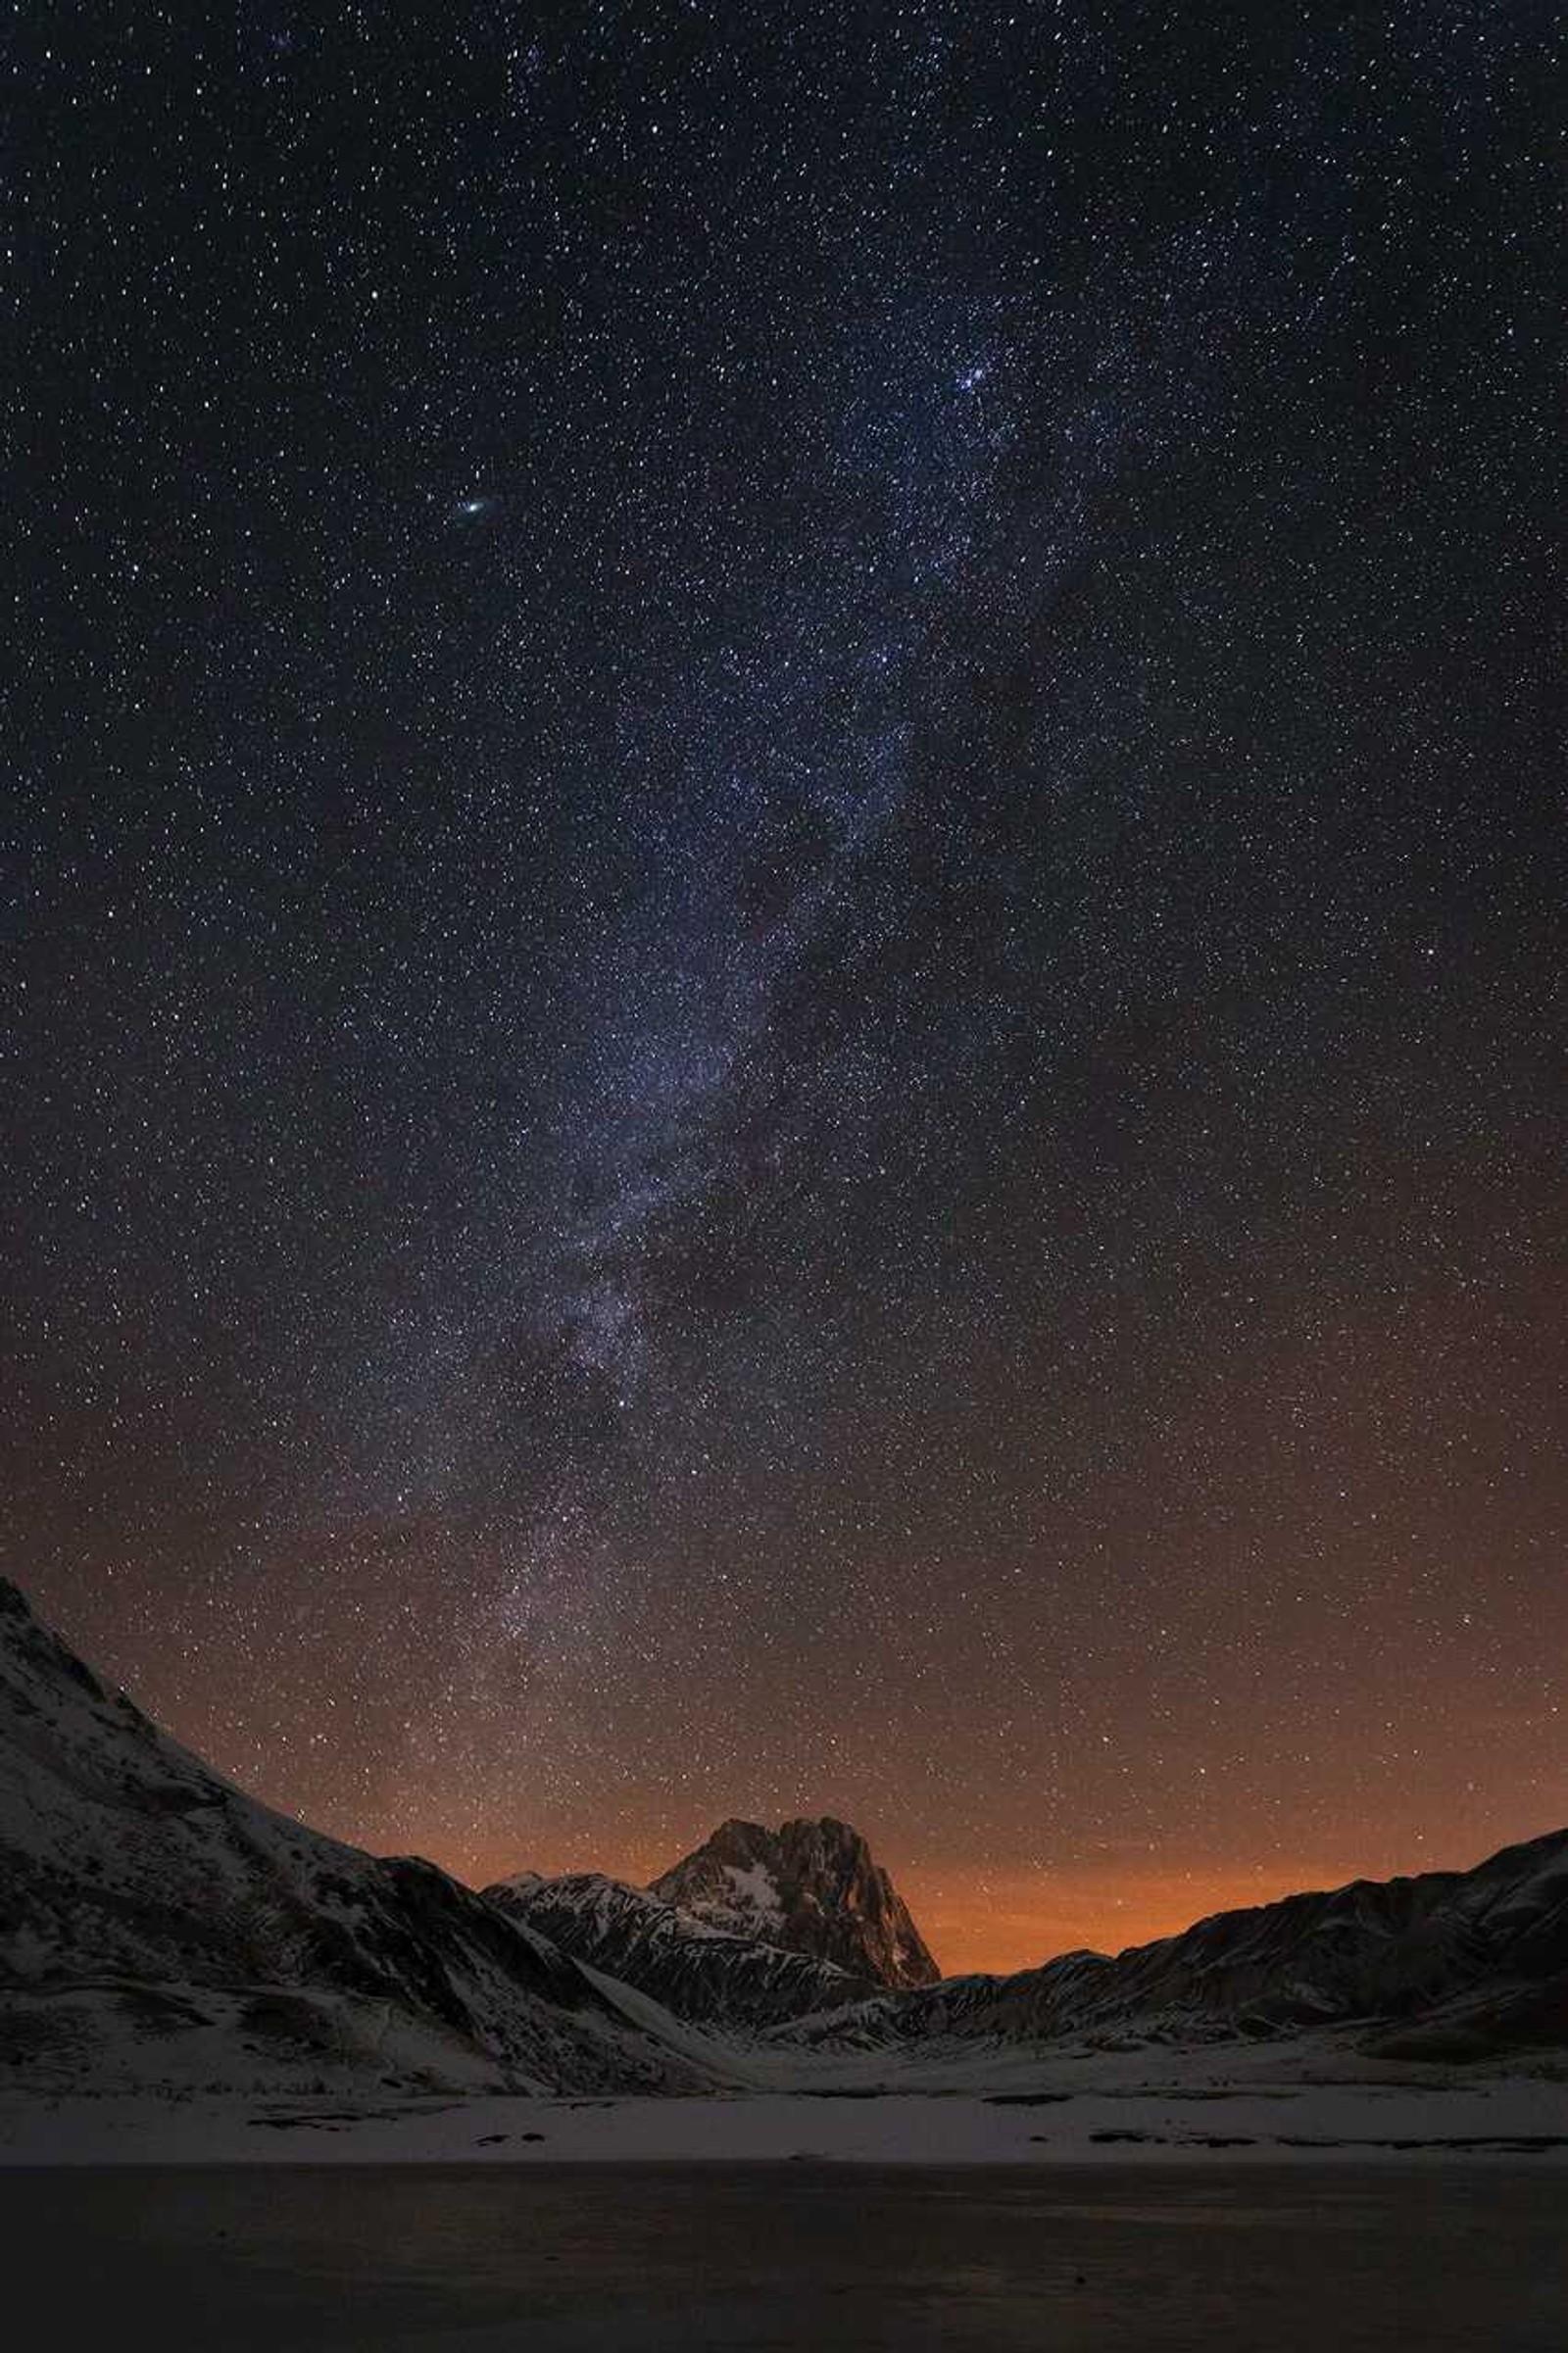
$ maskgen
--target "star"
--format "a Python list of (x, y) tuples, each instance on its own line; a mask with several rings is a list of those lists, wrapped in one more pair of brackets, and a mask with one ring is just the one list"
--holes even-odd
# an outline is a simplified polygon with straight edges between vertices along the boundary
[[(846, 1810), (898, 1854), (1038, 1876), (1040, 1855), (1117, 1855), (1112, 1936), (1148, 1918), (1151, 1874), (1397, 1869), (1423, 1838), (1459, 1860), (1549, 1823), (1550, 1669), (1566, 1640), (1562, 1480), (1549, 1430), (1568, 1332), (1555, 1261), (1565, 1104), (1551, 1083), (1564, 887), (1553, 738), (1553, 271), (1545, 69), (1524, 9), (1243, 11), (1217, 78), (1208, 11), (1137, 9), (906, 8), (446, 10), (437, 72), (394, 9), (356, 11), (352, 41), (309, 40), (277, 0), (232, 74), (132, 74), (33, 9), (10, 30), (30, 101), (7, 135), (20, 211), (7, 585), (27, 689), (12, 700), (0, 1004), (13, 1119), (0, 1164), (8, 1543), (39, 1601), (181, 1737), (350, 1838), (493, 1878), (534, 1851), (608, 1863), (758, 1808)], [(1037, 1959), (975, 1882), (959, 1950), (972, 1962)]]

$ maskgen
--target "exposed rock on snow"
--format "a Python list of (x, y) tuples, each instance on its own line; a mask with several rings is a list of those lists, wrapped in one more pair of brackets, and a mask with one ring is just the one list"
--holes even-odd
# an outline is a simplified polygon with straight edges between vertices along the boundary
[(893, 1989), (935, 1985), (941, 1972), (885, 1871), (875, 1864), (864, 1838), (848, 1824), (825, 1818), (786, 1822), (775, 1832), (738, 1819), (725, 1822), (700, 1848), (653, 1882), (652, 1893), (726, 1933), (747, 1936), (823, 1960), (850, 1974)]
[(591, 1872), (547, 1879), (527, 1872), (484, 1889), (485, 1898), (546, 1936), (563, 1951), (647, 1993), (679, 2018), (702, 2025), (755, 2030), (833, 2006), (861, 2000), (878, 1989), (874, 1981), (752, 1935), (734, 1935), (651, 1893)]

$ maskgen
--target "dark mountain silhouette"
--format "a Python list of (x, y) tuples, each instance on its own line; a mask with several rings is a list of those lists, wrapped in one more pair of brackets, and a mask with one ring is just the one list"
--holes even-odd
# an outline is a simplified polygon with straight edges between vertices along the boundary
[(1265, 1906), (1215, 1914), (1174, 1936), (1112, 1956), (1075, 1951), (1014, 1976), (969, 1976), (805, 2023), (799, 2033), (817, 2043), (863, 2047), (953, 2036), (1019, 2041), (1127, 2036), (1186, 2041), (1236, 2035), (1263, 2036), (1362, 2022), (1385, 2054), (1462, 2058), (1506, 2045), (1568, 2040), (1568, 1830), (1503, 1849), (1470, 1871), (1434, 1873), (1290, 1896)]
[(36, 1619), (17, 1588), (0, 1580), (0, 2050), (22, 2074), (58, 2082), (295, 2083), (368, 2074), (375, 2081), (593, 2090), (691, 2086), (706, 2079), (625, 2021), (574, 1962), (424, 1861), (374, 1859), (250, 1799), (158, 1730), (123, 1694), (110, 1690)]

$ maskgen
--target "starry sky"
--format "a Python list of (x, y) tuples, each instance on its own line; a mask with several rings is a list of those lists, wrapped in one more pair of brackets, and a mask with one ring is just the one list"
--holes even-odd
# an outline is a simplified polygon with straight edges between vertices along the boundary
[(837, 1812), (873, 1838), (947, 1965), (1015, 1966), (1327, 1878), (1452, 1862), (1568, 1820), (1562, 743), (1551, 10), (1452, 0), (1344, 10), (1127, 0), (298, 4), (19, 11), (6, 25), (5, 796), (0, 814), (0, 1310), (6, 1370), (0, 1560), (66, 1634), (181, 1738), (270, 1800), (378, 1851), (421, 1851), (476, 1882), (524, 1865), (652, 1874), (726, 1816)]

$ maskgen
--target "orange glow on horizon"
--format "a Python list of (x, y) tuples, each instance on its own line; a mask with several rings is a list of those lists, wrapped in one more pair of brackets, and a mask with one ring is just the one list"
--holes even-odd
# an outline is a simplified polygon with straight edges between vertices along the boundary
[(906, 1867), (893, 1877), (946, 1976), (978, 1971), (1000, 1974), (1030, 1968), (1064, 1952), (1086, 1948), (1111, 1953), (1172, 1935), (1216, 1912), (1260, 1905), (1305, 1889), (1337, 1887), (1357, 1876), (1355, 1867), (1318, 1861), (1272, 1863), (1265, 1867), (1213, 1864), (1132, 1867), (1107, 1861), (1053, 1868)]
[[(1033, 1967), (1067, 1951), (1086, 1948), (1111, 1953), (1175, 1934), (1214, 1912), (1261, 1905), (1302, 1890), (1336, 1887), (1359, 1876), (1385, 1876), (1387, 1867), (1318, 1858), (1254, 1865), (1207, 1861), (1162, 1864), (1142, 1856), (1135, 1862), (1110, 1856), (1052, 1867), (902, 1864), (879, 1855), (945, 1974), (1005, 1973)], [(674, 1858), (662, 1851), (603, 1854), (592, 1862), (540, 1857), (531, 1865), (548, 1875), (594, 1869), (634, 1886), (645, 1886)], [(460, 1874), (476, 1887), (520, 1868), (514, 1861)]]

